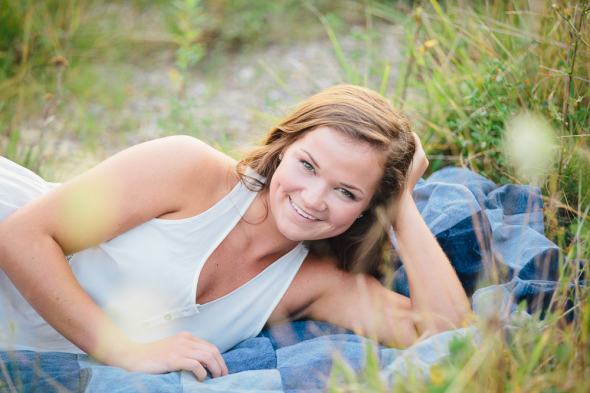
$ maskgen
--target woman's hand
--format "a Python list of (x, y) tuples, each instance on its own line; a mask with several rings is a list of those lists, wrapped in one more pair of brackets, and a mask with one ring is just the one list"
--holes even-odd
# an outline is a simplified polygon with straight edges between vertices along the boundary
[(410, 174), (408, 178), (407, 190), (411, 194), (415, 186), (424, 173), (429, 164), (419, 138), (417, 134), (414, 131), (413, 134), (416, 145), (415, 153), (410, 167)]
[(412, 196), (412, 191), (424, 173), (429, 164), (428, 160), (422, 147), (421, 142), (417, 134), (413, 132), (413, 138), (414, 136), (416, 146), (414, 155), (409, 168), (409, 172), (405, 190), (401, 192), (391, 214), (393, 228), (396, 233), (399, 228), (398, 223), (401, 219), (401, 217), (408, 208), (408, 204), (414, 204), (415, 206)]
[(139, 372), (155, 374), (185, 370), (192, 371), (201, 383), (207, 375), (204, 365), (209, 370), (214, 378), (228, 375), (228, 369), (220, 352), (216, 346), (194, 336), (187, 332), (182, 332), (170, 337), (148, 344), (131, 343), (122, 356), (119, 366), (131, 372)]

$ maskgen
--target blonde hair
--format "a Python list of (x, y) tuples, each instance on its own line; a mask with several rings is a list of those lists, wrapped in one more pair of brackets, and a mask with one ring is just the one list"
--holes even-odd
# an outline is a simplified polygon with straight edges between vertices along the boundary
[[(363, 272), (380, 277), (380, 268), (388, 259), (388, 250), (390, 246), (388, 232), (391, 225), (392, 213), (395, 201), (405, 187), (407, 176), (416, 146), (410, 127), (410, 122), (405, 118), (384, 98), (374, 91), (365, 88), (349, 85), (339, 85), (322, 91), (303, 101), (297, 110), (289, 115), (267, 133), (261, 145), (252, 149), (238, 164), (236, 171), (241, 180), (247, 187), (264, 192), (268, 191), (273, 176), (280, 162), (279, 156), (289, 146), (308, 132), (322, 126), (326, 126), (354, 139), (366, 142), (384, 153), (384, 173), (366, 210), (344, 233), (328, 239), (308, 241), (307, 244), (311, 251), (321, 255), (335, 258), (339, 268), (346, 271)], [(244, 173), (247, 166), (267, 179), (265, 183), (257, 182)]]

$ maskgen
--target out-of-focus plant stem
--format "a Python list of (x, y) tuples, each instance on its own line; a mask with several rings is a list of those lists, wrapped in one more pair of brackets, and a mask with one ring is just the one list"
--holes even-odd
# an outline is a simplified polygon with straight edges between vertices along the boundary
[[(571, 28), (570, 33), (570, 44), (568, 49), (567, 64), (567, 73), (565, 77), (562, 116), (563, 120), (562, 125), (562, 131), (560, 141), (557, 175), (558, 182), (561, 177), (563, 167), (564, 149), (564, 144), (566, 133), (572, 134), (573, 124), (572, 126), (573, 117), (568, 120), (569, 104), (569, 100), (572, 99), (573, 77), (574, 69), (579, 45), (581, 38), (581, 31), (585, 16), (588, 10), (588, 6), (583, 4), (577, 28), (575, 25), (580, 9), (576, 5), (573, 19), (573, 23), (569, 23)], [(563, 18), (567, 20), (557, 7), (553, 7), (556, 11)]]
[[(408, 82), (410, 75), (411, 75), (416, 56), (415, 49), (416, 48), (412, 48), (412, 53), (408, 62), (405, 72), (403, 80), (403, 86), (400, 97), (401, 97), (401, 110), (403, 108), (405, 101)], [(415, 45), (418, 39), (418, 38), (422, 24), (422, 20), (421, 13), (422, 9), (419, 5), (414, 13), (414, 17), (416, 21), (416, 26), (412, 40), (412, 45)]]
[[(21, 62), (20, 67), (20, 74), (24, 75), (27, 71), (28, 61), (28, 55), (30, 47), (30, 42), (32, 15), (34, 7), (28, 9), (25, 15), (25, 19), (23, 35), (23, 45)], [(22, 124), (22, 116), (24, 101), (24, 91), (23, 80), (19, 80), (18, 96), (17, 109), (16, 117), (17, 127), (21, 128)]]

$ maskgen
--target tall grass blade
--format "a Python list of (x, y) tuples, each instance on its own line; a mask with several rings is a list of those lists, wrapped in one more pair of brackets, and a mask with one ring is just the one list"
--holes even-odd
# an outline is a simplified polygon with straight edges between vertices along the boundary
[(445, 30), (448, 35), (450, 40), (454, 40), (456, 38), (453, 30), (445, 14), (440, 5), (439, 5), (437, 0), (430, 0), (430, 4), (431, 4), (435, 12), (443, 23)]
[(295, 100), (298, 102), (302, 100), (301, 99), (283, 80), (266, 64), (263, 60), (259, 59), (258, 62), (273, 78), (280, 86), (284, 88), (287, 93)]
[(389, 59), (384, 69), (380, 88), (380, 93), (382, 96), (386, 96), (387, 84), (390, 70), (391, 66), (391, 62)]
[(319, 18), (323, 25), (328, 35), (334, 49), (337, 57), (348, 78), (348, 82), (352, 84), (359, 85), (360, 80), (358, 75), (352, 68), (346, 59), (336, 36), (328, 21), (325, 16), (320, 13), (318, 9), (311, 4), (306, 2), (306, 6)]

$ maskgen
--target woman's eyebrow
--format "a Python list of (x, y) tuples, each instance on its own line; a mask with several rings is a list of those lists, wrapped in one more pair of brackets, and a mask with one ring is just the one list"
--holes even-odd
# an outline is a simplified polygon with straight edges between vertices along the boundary
[(346, 188), (351, 189), (358, 191), (364, 195), (364, 192), (360, 189), (354, 186), (346, 184), (341, 182), (340, 184)]
[[(355, 190), (365, 195), (365, 194), (362, 190), (357, 187), (344, 183), (340, 182), (340, 186), (341, 185), (346, 188)], [(314, 159), (312, 155), (307, 151), (303, 149), (301, 149), (303, 152), (307, 154), (315, 166), (319, 169), (321, 169), (321, 168)]]
[(321, 168), (314, 159), (312, 155), (310, 153), (303, 149), (300, 149), (308, 155), (315, 166), (319, 169), (321, 169)]

